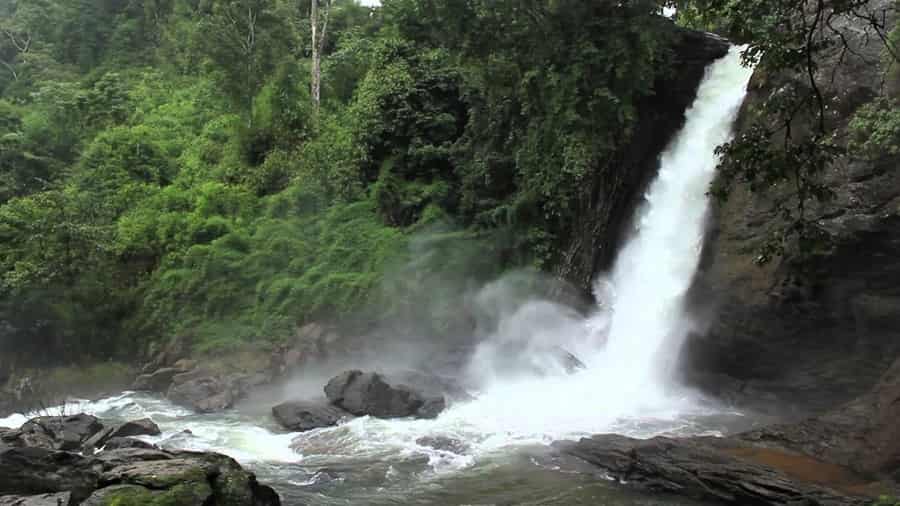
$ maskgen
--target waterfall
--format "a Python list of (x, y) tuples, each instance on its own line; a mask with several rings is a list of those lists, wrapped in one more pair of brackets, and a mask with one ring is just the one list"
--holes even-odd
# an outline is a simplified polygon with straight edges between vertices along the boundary
[[(685, 309), (685, 297), (698, 267), (709, 206), (707, 192), (718, 164), (716, 147), (728, 141), (753, 70), (741, 65), (741, 47), (732, 47), (728, 54), (708, 67), (693, 104), (686, 112), (685, 125), (661, 156), (658, 176), (651, 184), (635, 216), (634, 227), (616, 259), (612, 272), (596, 281), (598, 305), (594, 316), (585, 321), (574, 321), (565, 311), (553, 311), (548, 303), (524, 305), (500, 329), (515, 329), (515, 336), (497, 335), (499, 342), (528, 334), (526, 352), (559, 343), (579, 356), (589, 367), (577, 374), (519, 378), (496, 377), (475, 402), (452, 409), (445, 418), (459, 417), (487, 432), (510, 434), (530, 441), (574, 436), (603, 431), (647, 436), (677, 426), (686, 414), (697, 414), (698, 405), (687, 392), (672, 381), (671, 368), (684, 339), (694, 324)], [(487, 343), (488, 357), (509, 355), (508, 349)], [(477, 370), (490, 369), (490, 359), (477, 364)]]
[(647, 191), (644, 204), (639, 209), (632, 235), (618, 255), (610, 278), (599, 280), (598, 289), (610, 292), (612, 313), (601, 317), (608, 319), (608, 337), (602, 366), (615, 369), (619, 380), (641, 388), (657, 388), (666, 383), (670, 366), (693, 323), (684, 308), (685, 297), (696, 272), (702, 247), (708, 207), (707, 192), (718, 163), (716, 147), (730, 140), (732, 126), (744, 97), (752, 70), (740, 64), (741, 47), (733, 47), (725, 57), (710, 65), (693, 104), (687, 112), (685, 126), (662, 155), (658, 176)]

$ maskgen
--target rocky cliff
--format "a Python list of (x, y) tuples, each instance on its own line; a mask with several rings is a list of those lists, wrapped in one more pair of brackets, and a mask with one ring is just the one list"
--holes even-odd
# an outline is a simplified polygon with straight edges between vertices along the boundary
[[(750, 193), (746, 187), (737, 187), (726, 203), (716, 206), (694, 295), (697, 306), (712, 323), (708, 333), (692, 337), (685, 350), (685, 370), (689, 377), (727, 398), (738, 401), (761, 398), (797, 409), (799, 413), (824, 411), (869, 389), (900, 352), (900, 176), (897, 156), (865, 161), (848, 155), (826, 170), (823, 183), (834, 191), (834, 199), (811, 210), (819, 226), (829, 234), (830, 246), (800, 263), (790, 253), (761, 267), (755, 260), (778, 218), (778, 203), (788, 195), (776, 187), (761, 193)], [(846, 146), (849, 123), (859, 107), (881, 96), (896, 94), (887, 78), (883, 41), (865, 25), (851, 21), (840, 27), (849, 49), (835, 48), (820, 61), (815, 77), (826, 98), (829, 127)], [(806, 75), (796, 74), (769, 76), (757, 71), (738, 123), (739, 136), (767, 98), (793, 86), (804, 86)], [(888, 30), (895, 22), (891, 3), (883, 0), (872, 7), (883, 11)]]
[(660, 154), (684, 123), (684, 113), (693, 101), (708, 64), (726, 54), (730, 45), (726, 40), (715, 35), (673, 27), (676, 41), (672, 48), (673, 60), (672, 71), (655, 83), (654, 94), (644, 99), (638, 106), (638, 116), (631, 140), (618, 151), (615, 157), (598, 167), (590, 182), (576, 222), (572, 226), (572, 234), (562, 248), (564, 255), (555, 273), (587, 293), (591, 293), (591, 284), (596, 274), (609, 268), (616, 252), (616, 248), (623, 230), (629, 223), (642, 191), (656, 173)]

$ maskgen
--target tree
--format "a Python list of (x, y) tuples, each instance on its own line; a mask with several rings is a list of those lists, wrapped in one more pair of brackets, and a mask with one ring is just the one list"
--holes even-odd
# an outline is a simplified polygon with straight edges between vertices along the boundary
[(326, 38), (328, 25), (328, 20), (331, 9), (332, 0), (324, 0), (321, 22), (319, 15), (319, 0), (311, 0), (311, 12), (310, 16), (312, 57), (311, 92), (315, 112), (318, 112), (321, 100), (321, 60)]
[(218, 75), (221, 87), (246, 117), (248, 127), (252, 127), (252, 116), (253, 100), (277, 65), (282, 56), (291, 46), (292, 33), (286, 21), (289, 17), (274, 0), (216, 0), (202, 18), (198, 35), (199, 50), (213, 63), (213, 73)]

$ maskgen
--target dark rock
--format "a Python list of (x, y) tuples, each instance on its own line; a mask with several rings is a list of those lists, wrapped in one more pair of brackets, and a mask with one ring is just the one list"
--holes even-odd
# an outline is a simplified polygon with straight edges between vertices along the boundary
[(760, 446), (789, 449), (850, 468), (862, 474), (888, 474), (897, 471), (900, 461), (900, 366), (899, 358), (884, 375), (872, 391), (823, 415), (805, 420), (799, 423), (775, 425), (737, 435), (740, 440)]
[(143, 374), (137, 377), (132, 387), (133, 390), (140, 391), (147, 391), (163, 393), (167, 391), (172, 383), (174, 376), (184, 372), (180, 369), (171, 367), (156, 370), (155, 372), (148, 374)]
[(0, 496), (0, 506), (69, 506), (71, 498), (71, 493), (67, 492), (61, 492), (59, 493), (52, 493), (27, 496)]
[(110, 438), (116, 438), (147, 435), (150, 436), (155, 436), (161, 434), (159, 426), (148, 418), (137, 420), (129, 421), (117, 426), (110, 435)]
[(172, 385), (178, 385), (194, 380), (199, 379), (210, 376), (209, 372), (201, 368), (190, 370), (174, 375), (172, 381)]
[(336, 376), (325, 387), (326, 396), (330, 402), (357, 416), (369, 415), (380, 418), (399, 418), (411, 416), (426, 417), (435, 417), (445, 406), (443, 397), (428, 397), (404, 385), (390, 385), (379, 373), (366, 373), (356, 370), (351, 370)]
[(158, 449), (156, 446), (150, 443), (130, 437), (114, 437), (105, 442), (104, 446), (104, 450), (107, 451), (122, 449)]
[(25, 423), (19, 431), (22, 444), (13, 446), (30, 446), (64, 450), (78, 450), (84, 442), (103, 429), (102, 425), (96, 417), (84, 414), (78, 414), (70, 416), (46, 416), (34, 418)]
[(221, 411), (232, 407), (237, 399), (230, 383), (226, 380), (210, 377), (205, 377), (188, 381), (178, 385), (172, 385), (167, 394), (167, 398), (174, 403), (187, 407), (201, 413), (205, 413)]
[(393, 371), (384, 375), (386, 381), (392, 384), (415, 385), (415, 389), (426, 397), (443, 397), (453, 402), (462, 402), (474, 400), (473, 398), (457, 380), (453, 378), (425, 372), (412, 370), (404, 370), (402, 371)]
[(82, 445), (84, 451), (89, 454), (93, 453), (96, 449), (104, 445), (104, 444), (110, 437), (115, 428), (113, 427), (106, 427), (84, 442)]
[(684, 495), (703, 500), (711, 500), (726, 504), (768, 506), (811, 504), (822, 506), (846, 506), (867, 504), (872, 499), (842, 493), (818, 484), (792, 478), (782, 471), (749, 459), (739, 458), (740, 450), (726, 447), (726, 443), (709, 438), (675, 439), (659, 437), (648, 440), (637, 440), (617, 435), (599, 435), (576, 442), (557, 443), (555, 446), (598, 467), (611, 477), (629, 485), (654, 491)]
[(205, 376), (195, 377), (182, 383), (173, 383), (167, 393), (167, 398), (175, 403), (192, 409), (201, 413), (217, 412), (233, 407), (236, 402), (243, 398), (253, 389), (266, 384), (270, 382), (271, 378), (267, 373), (257, 373), (255, 374), (236, 374), (220, 376)]
[[(168, 453), (138, 440), (118, 437), (107, 440), (107, 450), (90, 458), (67, 452), (33, 447), (0, 449), (0, 496), (29, 496), (37, 494), (71, 493), (71, 500), (62, 496), (66, 505), (82, 504), (104, 506), (111, 504), (166, 504), (174, 506), (195, 506), (201, 504), (216, 504), (232, 506), (279, 506), (280, 499), (273, 489), (258, 483), (254, 475), (246, 471), (231, 458), (220, 454), (178, 451)], [(48, 497), (3, 497), (0, 504), (40, 505), (52, 503), (34, 501), (55, 499)], [(141, 422), (117, 426), (123, 433), (150, 432), (154, 426)], [(68, 417), (70, 426), (90, 426), (83, 417)], [(42, 420), (33, 420), (35, 428), (55, 421), (42, 424)]]
[(0, 494), (29, 495), (46, 493), (71, 492), (73, 500), (80, 501), (87, 497), (97, 485), (100, 470), (96, 461), (71, 453), (40, 448), (10, 448), (0, 452)]
[(273, 417), (284, 428), (291, 431), (305, 431), (337, 425), (341, 419), (352, 416), (351, 414), (335, 406), (322, 402), (314, 402), (296, 401), (283, 403), (272, 408)]
[(554, 355), (563, 367), (567, 373), (571, 374), (586, 368), (585, 364), (572, 353), (558, 346), (550, 348)]
[[(900, 296), (895, 288), (900, 284), (900, 178), (896, 156), (887, 156), (869, 161), (848, 157), (821, 171), (817, 183), (834, 193), (825, 203), (807, 203), (806, 217), (828, 235), (828, 245), (803, 258), (794, 244), (787, 242), (788, 253), (760, 267), (756, 261), (763, 247), (774, 237), (772, 230), (781, 226), (779, 203), (795, 206), (789, 185), (772, 185), (762, 192), (751, 191), (749, 184), (738, 184), (725, 202), (714, 202), (711, 227), (705, 242), (701, 267), (691, 292), (693, 309), (712, 325), (707, 332), (688, 337), (683, 362), (688, 379), (705, 388), (717, 388), (708, 374), (728, 375), (769, 392), (776, 400), (769, 403), (771, 412), (795, 405), (798, 416), (821, 413), (867, 392), (900, 353), (896, 330), (900, 325)], [(858, 107), (885, 92), (886, 60), (882, 60), (885, 44), (863, 20), (850, 16), (835, 22), (850, 50), (823, 51), (816, 59), (815, 77), (827, 106), (826, 125), (843, 144), (850, 136), (846, 133)], [(768, 101), (786, 91), (809, 88), (806, 71), (773, 74), (760, 69), (754, 74), (737, 126), (737, 136), (748, 131)], [(866, 9), (884, 14), (887, 27), (895, 25), (898, 13), (890, 0), (871, 0)], [(741, 404), (757, 402), (758, 393), (735, 397)], [(799, 133), (809, 126), (800, 118), (791, 130)]]
[(464, 442), (457, 439), (444, 436), (426, 436), (417, 439), (416, 444), (442, 451), (445, 451), (461, 455), (466, 453), (469, 449), (468, 445)]
[(169, 460), (173, 458), (172, 453), (156, 448), (147, 449), (131, 447), (133, 448), (126, 448), (112, 449), (96, 454), (93, 458), (103, 464), (106, 469), (120, 465), (131, 464), (137, 462), (164, 460)]

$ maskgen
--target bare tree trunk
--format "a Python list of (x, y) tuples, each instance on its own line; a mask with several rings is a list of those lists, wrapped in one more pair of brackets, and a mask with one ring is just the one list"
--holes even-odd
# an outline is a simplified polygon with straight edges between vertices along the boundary
[(321, 30), (319, 26), (319, 11), (318, 0), (311, 0), (311, 12), (310, 17), (312, 40), (312, 60), (311, 93), (313, 102), (314, 110), (317, 114), (321, 101), (321, 59), (327, 30), (328, 18), (330, 12), (331, 0), (326, 0)]

